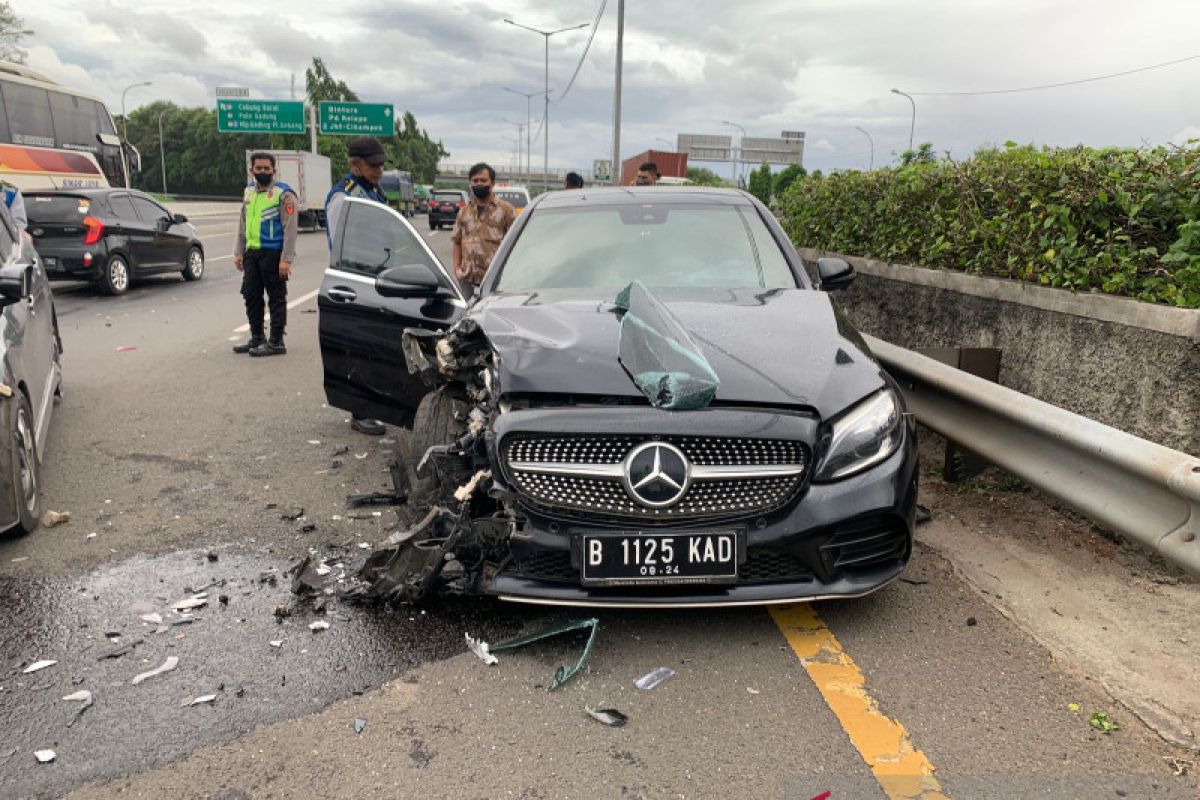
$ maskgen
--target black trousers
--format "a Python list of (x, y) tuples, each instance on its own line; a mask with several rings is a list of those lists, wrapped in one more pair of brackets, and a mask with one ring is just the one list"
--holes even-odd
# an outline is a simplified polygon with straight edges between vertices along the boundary
[(262, 338), (264, 331), (264, 304), (263, 295), (265, 289), (270, 315), (270, 341), (282, 343), (287, 319), (287, 280), (279, 276), (280, 250), (249, 249), (245, 251), (243, 259), (243, 278), (241, 292), (244, 299), (251, 338)]

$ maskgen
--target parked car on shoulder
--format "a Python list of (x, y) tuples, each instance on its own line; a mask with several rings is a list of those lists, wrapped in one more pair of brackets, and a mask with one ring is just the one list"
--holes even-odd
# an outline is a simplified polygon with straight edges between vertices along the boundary
[(185, 281), (197, 281), (203, 276), (205, 260), (203, 246), (195, 229), (183, 214), (175, 214), (139, 190), (120, 189), (43, 190), (24, 193), (29, 231), (50, 280), (84, 280), (93, 282), (109, 295), (123, 295), (137, 278), (152, 274), (179, 272)]
[(430, 198), (428, 215), (430, 229), (435, 230), (454, 223), (458, 213), (468, 202), (468, 192), (459, 190), (435, 190)]
[(37, 526), (41, 510), (41, 468), (55, 398), (61, 395), (61, 346), (51, 288), (46, 273), (30, 240), (20, 235), (8, 210), (0, 202), (0, 333), (0, 382), (0, 423), (8, 433), (8, 445), (0, 448), (0, 532), (29, 533)]

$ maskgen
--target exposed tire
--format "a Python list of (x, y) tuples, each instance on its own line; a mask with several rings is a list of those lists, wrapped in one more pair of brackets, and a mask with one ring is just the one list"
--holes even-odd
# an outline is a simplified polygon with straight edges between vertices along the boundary
[(181, 272), (184, 280), (190, 282), (200, 280), (203, 275), (205, 266), (203, 254), (199, 247), (192, 247), (189, 251), (186, 258), (184, 268)]
[(16, 390), (7, 402), (14, 403), (10, 419), (13, 474), (11, 478), (15, 496), (14, 500), (18, 513), (17, 525), (11, 531), (18, 535), (28, 534), (37, 527), (41, 513), (40, 468), (37, 456), (33, 416), (28, 401), (22, 392)]
[(100, 279), (101, 289), (107, 294), (115, 296), (123, 294), (128, 291), (132, 278), (132, 274), (128, 261), (121, 254), (113, 254), (107, 261)]
[(427, 496), (437, 489), (437, 476), (427, 467), (424, 477), (418, 475), (417, 468), (429, 447), (452, 444), (459, 436), (461, 424), (455, 419), (456, 407), (462, 404), (444, 391), (435, 391), (425, 395), (418, 406), (413, 422), (410, 447), (412, 470), (410, 474), (413, 494), (419, 497)]

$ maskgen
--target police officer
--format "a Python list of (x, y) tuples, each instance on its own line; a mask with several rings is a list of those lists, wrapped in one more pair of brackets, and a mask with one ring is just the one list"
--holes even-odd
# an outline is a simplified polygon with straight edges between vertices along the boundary
[[(287, 312), (287, 283), (295, 256), (298, 227), (295, 192), (288, 185), (275, 181), (275, 158), (271, 153), (257, 152), (251, 155), (251, 173), (254, 183), (245, 190), (235, 245), (234, 260), (236, 268), (243, 273), (242, 290), (250, 331), (249, 341), (233, 348), (235, 353), (248, 353), (254, 357), (280, 355), (287, 353), (283, 342)], [(270, 315), (270, 339), (264, 339), (264, 289), (267, 296)]]
[[(387, 199), (379, 184), (387, 157), (379, 140), (368, 137), (360, 137), (350, 140), (347, 149), (349, 160), (349, 172), (335, 184), (327, 196), (325, 204), (326, 229), (330, 250), (346, 197), (353, 197), (375, 201), (386, 205)], [(382, 422), (370, 418), (353, 416), (350, 423), (352, 429), (368, 435), (383, 435), (387, 430)]]
[(349, 158), (349, 172), (335, 184), (328, 194), (325, 203), (326, 228), (329, 245), (332, 250), (332, 242), (342, 206), (346, 197), (356, 197), (387, 204), (387, 199), (380, 186), (386, 154), (379, 141), (370, 137), (358, 137), (349, 142), (347, 150)]

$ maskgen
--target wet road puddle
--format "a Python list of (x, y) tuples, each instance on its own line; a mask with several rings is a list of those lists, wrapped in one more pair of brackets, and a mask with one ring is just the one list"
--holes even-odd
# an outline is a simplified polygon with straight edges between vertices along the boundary
[[(56, 796), (86, 781), (109, 779), (171, 762), (202, 746), (232, 739), (253, 727), (311, 713), (348, 696), (375, 687), (420, 664), (464, 652), (463, 630), (497, 640), (513, 634), (537, 612), (478, 598), (444, 598), (419, 610), (355, 606), (330, 600), (324, 616), (301, 610), (290, 616), (276, 616), (276, 609), (293, 606), (289, 578), (282, 575), (294, 562), (258, 552), (221, 552), (213, 563), (203, 550), (131, 559), (71, 580), (53, 581), (8, 576), (0, 579), (0, 766), (0, 796)], [(203, 591), (208, 603), (183, 614), (172, 609), (176, 603)], [(179, 659), (176, 668), (132, 685), (132, 678), (160, 666), (170, 657)], [(77, 716), (78, 702), (61, 699), (84, 689), (93, 693), (95, 704)], [(39, 764), (32, 753), (46, 748), (57, 751), (54, 763)], [(25, 675), (22, 670), (40, 659), (58, 663)], [(215, 699), (192, 706), (183, 703), (212, 693)], [(324, 620), (329, 629), (312, 631), (309, 624)]]

